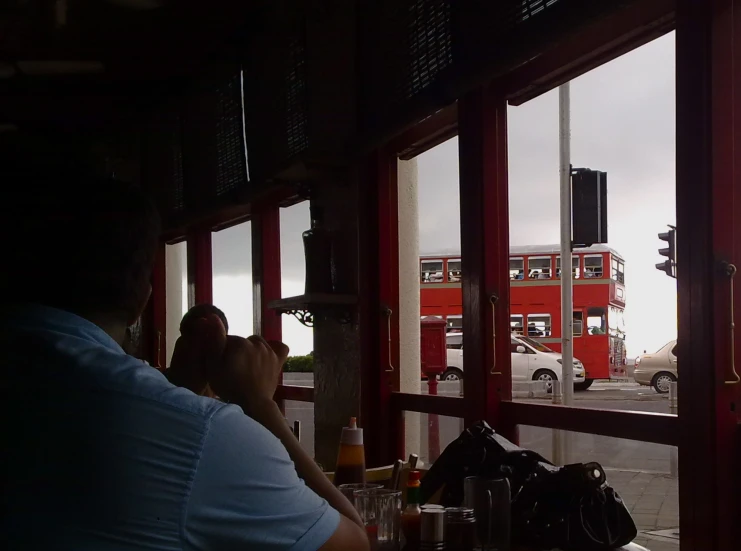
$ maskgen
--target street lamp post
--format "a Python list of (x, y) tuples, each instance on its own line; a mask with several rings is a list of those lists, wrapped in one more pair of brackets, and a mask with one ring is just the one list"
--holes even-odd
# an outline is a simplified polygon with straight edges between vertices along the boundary
[[(572, 198), (570, 141), (571, 136), (570, 119), (570, 82), (559, 86), (559, 145), (560, 167), (560, 265), (561, 307), (562, 382), (563, 405), (572, 407), (574, 398), (573, 373), (573, 292), (572, 269)], [(563, 460), (568, 461), (570, 449), (568, 434), (559, 430)]]

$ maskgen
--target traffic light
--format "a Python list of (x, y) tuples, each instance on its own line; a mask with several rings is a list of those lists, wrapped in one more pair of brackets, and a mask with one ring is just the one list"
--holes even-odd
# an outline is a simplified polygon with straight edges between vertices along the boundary
[(671, 277), (676, 278), (676, 268), (677, 264), (676, 251), (676, 228), (673, 226), (669, 226), (670, 230), (669, 231), (658, 234), (659, 239), (667, 243), (667, 247), (659, 249), (659, 254), (668, 258), (663, 262), (656, 264), (657, 269), (664, 272)]
[(572, 244), (576, 247), (588, 247), (594, 244), (602, 244), (607, 243), (607, 233), (608, 229), (607, 216), (607, 173), (584, 168), (574, 168), (572, 174)]

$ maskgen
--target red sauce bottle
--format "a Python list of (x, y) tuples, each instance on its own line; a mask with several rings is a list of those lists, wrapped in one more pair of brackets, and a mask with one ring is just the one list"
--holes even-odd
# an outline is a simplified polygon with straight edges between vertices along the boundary
[(405, 508), (401, 514), (401, 528), (405, 538), (406, 543), (404, 547), (405, 551), (413, 551), (419, 548), (420, 543), (421, 523), (420, 492), (420, 481), (421, 475), (420, 471), (413, 470), (409, 472), (407, 484), (407, 503)]

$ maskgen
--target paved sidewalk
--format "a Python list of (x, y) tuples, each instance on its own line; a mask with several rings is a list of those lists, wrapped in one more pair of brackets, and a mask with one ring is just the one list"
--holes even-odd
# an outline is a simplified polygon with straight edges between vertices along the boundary
[(628, 507), (639, 530), (639, 535), (635, 542), (653, 551), (679, 551), (679, 526), (678, 481), (667, 474), (646, 472), (606, 469), (608, 483), (616, 489)]

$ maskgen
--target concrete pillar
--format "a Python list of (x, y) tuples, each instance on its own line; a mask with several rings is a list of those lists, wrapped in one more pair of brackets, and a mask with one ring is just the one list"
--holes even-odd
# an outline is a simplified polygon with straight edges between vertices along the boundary
[(184, 314), (183, 307), (183, 302), (186, 274), (186, 243), (182, 242), (175, 245), (166, 245), (166, 320), (166, 365), (169, 366), (177, 339), (180, 335), (179, 330), (180, 322)]
[[(419, 241), (418, 184), (417, 159), (398, 162), (399, 266), (399, 311), (400, 333), (400, 391), (408, 393), (421, 393), (420, 322)], [(420, 414), (416, 412), (405, 412), (405, 433), (406, 453), (420, 454)]]
[[(317, 316), (314, 327), (314, 385), (315, 391), (314, 414), (314, 427), (315, 459), (326, 470), (334, 470), (341, 432), (352, 417), (360, 417), (360, 339), (356, 316), (351, 324), (344, 324), (335, 319), (325, 319)], [(354, 181), (340, 184), (323, 183), (314, 187), (312, 201), (324, 208), (325, 226), (333, 233), (335, 256), (339, 260), (335, 265), (339, 278), (348, 284), (347, 293), (357, 294), (358, 237), (357, 211), (347, 206), (356, 204), (357, 187)]]

